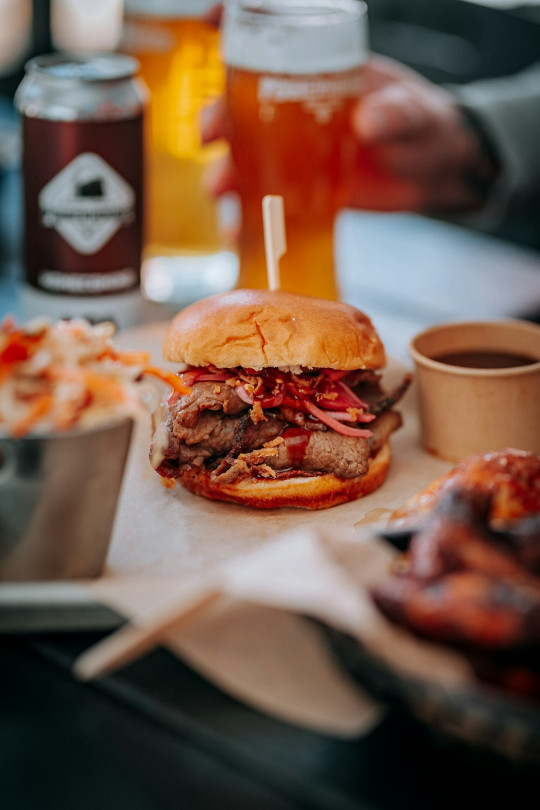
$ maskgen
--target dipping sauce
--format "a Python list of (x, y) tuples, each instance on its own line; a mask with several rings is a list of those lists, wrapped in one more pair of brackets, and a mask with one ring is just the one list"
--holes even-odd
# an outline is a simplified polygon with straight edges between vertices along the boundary
[(540, 420), (538, 416), (538, 404), (540, 400), (540, 325), (516, 319), (494, 321), (458, 322), (437, 325), (415, 335), (409, 348), (414, 365), (418, 396), (421, 442), (425, 450), (443, 459), (458, 462), (470, 455), (512, 448), (540, 454)]
[(485, 369), (497, 369), (531, 365), (540, 361), (540, 359), (520, 353), (499, 351), (483, 350), (469, 350), (463, 351), (446, 352), (432, 357), (433, 360), (444, 364), (468, 368)]

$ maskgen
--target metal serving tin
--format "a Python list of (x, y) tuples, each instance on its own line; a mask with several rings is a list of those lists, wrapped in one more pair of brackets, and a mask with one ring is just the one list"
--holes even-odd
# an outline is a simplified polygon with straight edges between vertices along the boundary
[(0, 436), (0, 581), (68, 580), (97, 577), (102, 573), (111, 537), (133, 426), (132, 419), (122, 419), (114, 424), (50, 435), (34, 435), (17, 438)]

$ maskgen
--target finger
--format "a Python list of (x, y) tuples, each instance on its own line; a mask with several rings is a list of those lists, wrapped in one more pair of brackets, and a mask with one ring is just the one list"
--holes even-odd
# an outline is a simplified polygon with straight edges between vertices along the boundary
[(408, 177), (420, 180), (428, 180), (447, 168), (454, 168), (457, 163), (455, 156), (448, 148), (444, 150), (439, 142), (426, 138), (419, 138), (417, 141), (383, 144), (373, 148), (373, 152), (379, 165), (388, 173), (402, 177)]
[(410, 182), (403, 182), (388, 184), (381, 182), (371, 188), (367, 188), (362, 184), (358, 185), (351, 193), (347, 202), (348, 207), (356, 209), (384, 212), (403, 211), (421, 211), (425, 203), (425, 195), (424, 190), (420, 185)]
[(209, 143), (218, 139), (227, 137), (228, 133), (228, 121), (226, 103), (223, 95), (212, 104), (203, 108), (201, 114), (201, 139), (203, 144)]
[(445, 129), (441, 122), (440, 126), (434, 126), (417, 137), (378, 144), (371, 147), (377, 161), (387, 172), (403, 177), (409, 177), (421, 181), (434, 182), (439, 174), (459, 173), (464, 165), (476, 154), (475, 144), (470, 134), (463, 129), (449, 125)]
[(439, 176), (436, 181), (429, 182), (408, 178), (385, 177), (383, 173), (376, 183), (370, 183), (368, 178), (362, 178), (350, 190), (347, 202), (348, 207), (360, 209), (385, 212), (398, 211), (412, 211), (436, 215), (453, 214), (477, 208), (482, 204), (482, 198), (468, 188), (460, 177), (454, 173)]
[(372, 144), (399, 140), (410, 139), (421, 136), (433, 125), (434, 119), (432, 110), (413, 92), (407, 86), (392, 83), (378, 91), (368, 95), (358, 103), (353, 113), (353, 127), (356, 133), (364, 142)]
[(426, 187), (426, 197), (423, 209), (424, 213), (437, 214), (447, 214), (462, 213), (466, 211), (473, 211), (483, 205), (485, 201), (484, 196), (470, 187), (464, 180), (463, 175), (454, 172), (441, 177), (436, 184), (431, 184)]
[(422, 184), (408, 178), (402, 178), (390, 175), (371, 157), (359, 156), (359, 162), (347, 185), (347, 207), (379, 211), (420, 210), (425, 200), (424, 188)]
[(223, 12), (223, 7), (222, 3), (217, 3), (209, 9), (203, 16), (203, 20), (207, 23), (217, 28), (220, 28)]
[(203, 175), (203, 186), (206, 192), (211, 196), (216, 198), (228, 192), (234, 192), (238, 191), (238, 181), (235, 167), (229, 154), (207, 167)]

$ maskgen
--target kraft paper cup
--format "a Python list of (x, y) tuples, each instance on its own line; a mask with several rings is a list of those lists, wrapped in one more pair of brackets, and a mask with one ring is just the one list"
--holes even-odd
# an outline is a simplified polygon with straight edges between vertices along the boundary
[[(478, 453), (513, 448), (540, 453), (540, 326), (521, 320), (451, 323), (435, 326), (415, 336), (408, 347), (415, 366), (422, 445), (428, 452), (451, 461), (458, 461), (467, 456)], [(533, 364), (492, 369), (470, 368), (440, 362), (433, 358), (445, 353), (482, 350), (523, 354), (535, 359)]]

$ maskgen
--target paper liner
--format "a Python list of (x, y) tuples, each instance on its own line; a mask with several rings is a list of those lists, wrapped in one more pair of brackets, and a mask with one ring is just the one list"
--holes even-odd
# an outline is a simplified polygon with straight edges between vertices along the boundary
[[(359, 595), (343, 585), (343, 574), (316, 540), (307, 556), (301, 542), (275, 545), (275, 538), (296, 531), (296, 536), (312, 538), (316, 534), (354, 536), (356, 532), (388, 516), (391, 511), (436, 477), (447, 471), (450, 465), (423, 452), (419, 445), (414, 390), (399, 405), (405, 425), (391, 437), (393, 460), (387, 480), (380, 489), (363, 499), (316, 512), (294, 509), (257, 510), (198, 497), (179, 487), (167, 490), (149, 464), (148, 453), (151, 436), (150, 418), (137, 424), (118, 512), (105, 575), (88, 586), (95, 597), (133, 621), (145, 623), (182, 598), (183, 589), (227, 565), (230, 594), (244, 602), (259, 603), (258, 615), (268, 617), (271, 607), (354, 627), (356, 612), (366, 610)], [(320, 666), (314, 666), (313, 628), (294, 617), (275, 619), (264, 646), (264, 633), (251, 648), (251, 658), (233, 654), (209, 642), (219, 625), (219, 637), (234, 637), (223, 630), (228, 616), (236, 639), (240, 626), (256, 636), (252, 623), (238, 623), (237, 606), (226, 612), (184, 630), (180, 638), (168, 638), (173, 650), (185, 657), (205, 675), (241, 699), (285, 719), (334, 734), (348, 734), (372, 727), (375, 715), (373, 704), (356, 691), (354, 701), (350, 685), (319, 647)], [(150, 325), (119, 336), (123, 348), (151, 350), (154, 361), (161, 362), (161, 344), (165, 325)], [(408, 369), (391, 360), (385, 373), (385, 386), (392, 388)], [(301, 642), (289, 643), (292, 636), (303, 634), (310, 655), (294, 655)], [(273, 577), (265, 576), (266, 565), (276, 567)], [(268, 546), (270, 558), (255, 558)], [(280, 660), (281, 682), (276, 676), (277, 656)], [(321, 694), (326, 695), (326, 707), (321, 707)], [(269, 680), (271, 650), (273, 677)], [(325, 580), (319, 580), (320, 571), (325, 571)]]

